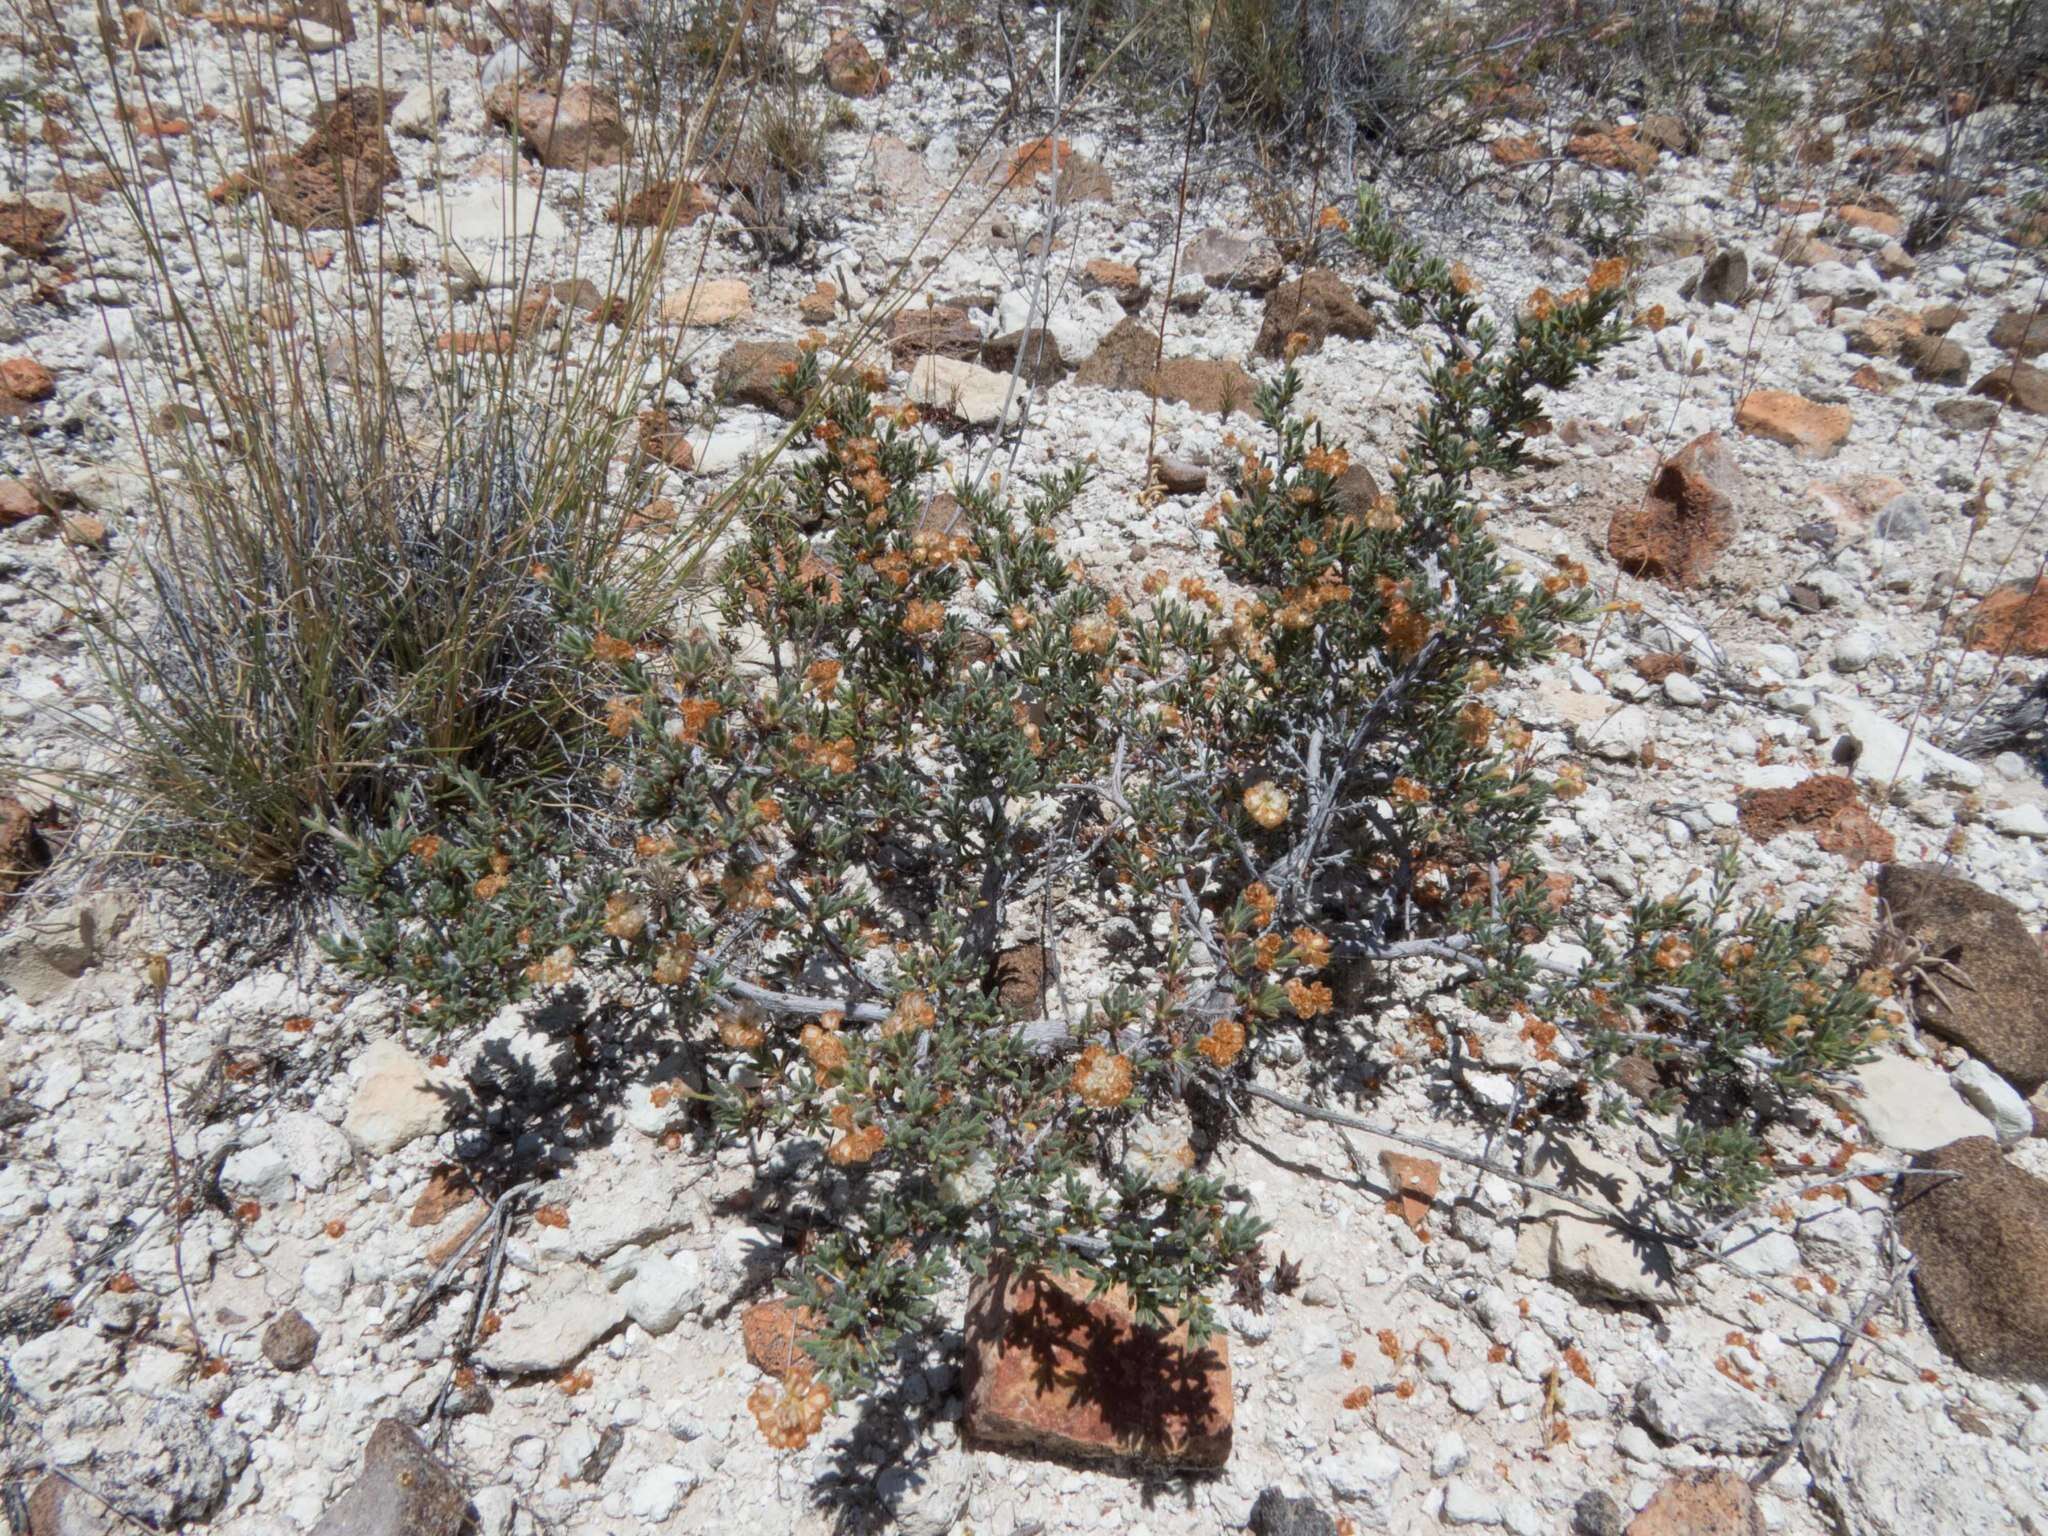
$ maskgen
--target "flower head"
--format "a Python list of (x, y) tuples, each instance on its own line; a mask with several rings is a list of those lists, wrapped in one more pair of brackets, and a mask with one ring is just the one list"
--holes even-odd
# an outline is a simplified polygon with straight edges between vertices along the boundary
[(648, 910), (624, 893), (614, 893), (606, 898), (604, 928), (611, 937), (625, 941), (636, 939), (644, 932), (648, 921)]
[(1094, 614), (1074, 621), (1069, 627), (1069, 641), (1074, 651), (1086, 655), (1105, 655), (1114, 644), (1116, 633), (1115, 622), (1107, 614)]
[(1328, 965), (1331, 951), (1329, 937), (1313, 929), (1304, 926), (1296, 928), (1290, 936), (1300, 964), (1307, 969), (1316, 970)]
[(880, 1033), (883, 1038), (893, 1038), (930, 1027), (935, 1021), (935, 1010), (922, 991), (904, 993), (881, 1026)]
[(717, 1025), (717, 1032), (722, 1043), (729, 1048), (737, 1050), (755, 1050), (765, 1043), (766, 1034), (759, 1024), (760, 1011), (751, 1004), (743, 1004), (720, 1015)]
[(566, 944), (558, 947), (539, 961), (528, 966), (525, 973), (528, 980), (544, 988), (558, 988), (568, 985), (574, 976), (577, 957), (574, 947)]
[(778, 1449), (802, 1449), (820, 1429), (832, 1402), (829, 1390), (813, 1376), (806, 1376), (782, 1388), (765, 1383), (753, 1390), (748, 1399), (748, 1407), (768, 1443)]
[(1196, 1043), (1195, 1049), (1213, 1065), (1220, 1069), (1230, 1066), (1243, 1051), (1246, 1041), (1246, 1032), (1242, 1023), (1234, 1019), (1224, 1019), (1215, 1024), (1208, 1033)]
[(1263, 780), (1247, 789), (1243, 795), (1244, 808), (1254, 821), (1267, 830), (1277, 829), (1287, 818), (1291, 803), (1288, 795), (1269, 780)]
[(1134, 1083), (1133, 1064), (1127, 1056), (1104, 1049), (1100, 1044), (1092, 1044), (1085, 1048), (1077, 1062), (1071, 1080), (1072, 1089), (1088, 1105), (1101, 1109), (1114, 1109), (1130, 1098)]

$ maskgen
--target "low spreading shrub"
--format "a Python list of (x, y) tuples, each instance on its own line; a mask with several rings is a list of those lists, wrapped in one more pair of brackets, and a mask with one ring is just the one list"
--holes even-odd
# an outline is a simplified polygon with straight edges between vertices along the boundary
[[(1729, 924), (1723, 905), (1646, 904), (1614, 931), (1591, 925), (1586, 968), (1562, 978), (1530, 949), (1554, 926), (1534, 845), (1547, 809), (1583, 786), (1486, 700), (1593, 610), (1582, 569), (1520, 570), (1488, 535), (1477, 478), (1516, 468), (1550, 391), (1567, 388), (1625, 334), (1621, 263), (1493, 321), (1463, 270), (1415, 247), (1368, 192), (1347, 227), (1407, 323), (1432, 333), (1436, 358), (1406, 452), (1381, 491), (1301, 412), (1292, 364), (1262, 385), (1229, 491), (1208, 513), (1216, 563), (1113, 593), (1057, 554), (1057, 528), (1086, 482), (1085, 465), (1012, 487), (933, 484), (939, 459), (913, 408), (877, 400), (873, 380), (827, 389), (811, 352), (788, 381), (815, 453), (755, 490), (701, 626), (673, 637), (598, 593), (573, 620), (567, 650), (593, 680), (614, 751), (601, 781), (623, 829), (583, 851), (519, 843), (511, 818), (415, 803), (357, 857), (369, 924), (335, 953), (370, 978), (397, 980), (455, 1015), (584, 981), (666, 1020), (702, 1066), (708, 1128), (774, 1141), (802, 1231), (789, 1287), (822, 1323), (811, 1349), (830, 1389), (870, 1383), (927, 1323), (942, 1285), (1000, 1255), (1128, 1288), (1141, 1316), (1213, 1328), (1212, 1288), (1255, 1260), (1259, 1223), (1203, 1166), (1196, 1140), (1217, 1134), (1273, 1032), (1341, 1029), (1333, 963), (1438, 953), (1472, 976), (1474, 1000), (1580, 1040), (1571, 1071), (1596, 1078), (1624, 1051), (1667, 1056), (1679, 1119), (1672, 1195), (1712, 1206), (1754, 1190), (1750, 1126), (1860, 1048), (1871, 999), (1829, 976), (1817, 915)], [(814, 1383), (757, 1405), (778, 1443), (800, 1442), (821, 1411)], [(1067, 922), (1091, 935), (1085, 996), (1042, 974)]]

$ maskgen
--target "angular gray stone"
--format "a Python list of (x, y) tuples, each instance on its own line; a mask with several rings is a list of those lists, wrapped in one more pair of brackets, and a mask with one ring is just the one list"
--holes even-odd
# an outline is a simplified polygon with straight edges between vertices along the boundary
[(438, 1132), (444, 1125), (453, 1089), (445, 1080), (436, 1080), (425, 1064), (393, 1040), (372, 1042), (357, 1061), (357, 1082), (343, 1126), (348, 1136), (368, 1153), (379, 1155), (397, 1151), (416, 1138)]
[(2048, 1501), (2043, 1498), (2037, 1466), (2031, 1476), (1996, 1438), (1963, 1432), (1949, 1417), (1933, 1393), (1910, 1404), (1895, 1385), (1846, 1381), (1832, 1412), (1817, 1417), (1809, 1435), (1807, 1461), (1818, 1497), (1845, 1536), (2015, 1536), (2048, 1523)]
[(1882, 1144), (1908, 1153), (1929, 1150), (1963, 1138), (1990, 1134), (1990, 1122), (1966, 1101), (1939, 1067), (1890, 1054), (1855, 1068), (1853, 1076), (1860, 1093), (1842, 1101)]
[(356, 1483), (326, 1510), (313, 1530), (313, 1536), (461, 1536), (475, 1526), (475, 1513), (460, 1482), (430, 1451), (413, 1429), (396, 1419), (385, 1419), (374, 1428), (365, 1451), (363, 1471)]
[(0, 941), (0, 986), (10, 987), (26, 1003), (36, 1007), (54, 999), (92, 967), (102, 963), (113, 940), (128, 926), (137, 909), (132, 899), (120, 893), (102, 892), (57, 906), (41, 916), (21, 919)]
[[(1669, 1304), (1677, 1299), (1673, 1258), (1663, 1245), (1623, 1230), (1575, 1207), (1538, 1194), (1530, 1200), (1519, 1233), (1514, 1265), (1517, 1272), (1551, 1280), (1573, 1290), (1606, 1298)], [(1589, 1195), (1597, 1193), (1620, 1218), (1642, 1220), (1648, 1203), (1641, 1179), (1626, 1167), (1581, 1143), (1545, 1143), (1530, 1172)]]
[(1789, 1426), (1789, 1419), (1777, 1405), (1744, 1388), (1697, 1360), (1674, 1366), (1637, 1383), (1634, 1412), (1641, 1423), (1665, 1442), (1690, 1444), (1698, 1450), (1727, 1453), (1759, 1453), (1779, 1443)]
[(478, 1362), (500, 1375), (521, 1377), (555, 1373), (565, 1369), (628, 1319), (625, 1301), (605, 1291), (597, 1276), (578, 1265), (559, 1266), (538, 1284), (500, 1310), (504, 1321), (477, 1353)]

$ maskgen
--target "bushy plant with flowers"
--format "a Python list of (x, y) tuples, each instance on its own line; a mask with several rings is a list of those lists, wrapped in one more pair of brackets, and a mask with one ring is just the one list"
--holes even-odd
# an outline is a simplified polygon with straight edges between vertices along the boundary
[[(1813, 935), (1756, 919), (1743, 960), (1721, 942), (1722, 913), (1645, 908), (1574, 982), (1540, 970), (1527, 947), (1554, 924), (1531, 845), (1548, 804), (1583, 787), (1574, 769), (1540, 766), (1527, 733), (1499, 718), (1488, 694), (1592, 611), (1582, 569), (1518, 570), (1489, 536), (1476, 481), (1517, 467), (1548, 390), (1566, 388), (1623, 336), (1621, 268), (1605, 263), (1575, 292), (1536, 295), (1505, 329), (1487, 319), (1466, 276), (1406, 243), (1368, 193), (1351, 233), (1439, 348), (1407, 450), (1382, 491), (1301, 412), (1292, 363), (1263, 386), (1229, 491), (1208, 513), (1215, 565), (1114, 592), (1058, 553), (1058, 530), (1087, 481), (1083, 465), (1023, 485), (937, 484), (938, 456), (912, 407), (883, 402), (876, 378), (827, 388), (813, 351), (786, 382), (809, 439), (803, 460), (752, 491), (703, 625), (679, 636), (639, 629), (600, 592), (584, 604), (569, 644), (594, 677), (616, 753), (602, 790), (626, 825), (609, 857), (497, 861), (501, 828), (420, 844), (425, 826), (396, 829), (375, 846), (366, 895), (402, 893), (404, 909), (342, 956), (418, 989), (446, 981), (426, 959), (447, 911), (489, 925), (491, 986), (550, 988), (583, 966), (624, 985), (687, 1037), (703, 1063), (710, 1124), (781, 1143), (810, 1212), (787, 1287), (815, 1321), (815, 1374), (758, 1395), (757, 1415), (779, 1445), (814, 1433), (828, 1393), (870, 1382), (923, 1326), (949, 1278), (1005, 1258), (1127, 1288), (1141, 1316), (1213, 1328), (1212, 1287), (1253, 1257), (1260, 1226), (1185, 1145), (1161, 1148), (1156, 1131), (1178, 1104), (1225, 1106), (1273, 1026), (1326, 1027), (1338, 1012), (1333, 961), (1439, 952), (1467, 967), (1485, 1006), (1545, 1011), (1590, 1036), (1589, 1072), (1614, 1060), (1618, 1026), (1678, 992), (1694, 998), (1688, 1062), (1722, 1083), (1749, 1061), (1729, 1029), (1775, 1027), (1784, 993), (1763, 974), (1798, 954), (1818, 977)], [(1005, 962), (1021, 946), (1057, 943), (1052, 913), (1077, 909), (1127, 937), (1092, 959), (1087, 997), (1005, 986)], [(1842, 1060), (1862, 1017), (1842, 992), (1807, 1007), (1814, 1063)], [(554, 925), (533, 923), (513, 873), (531, 868), (563, 890)]]

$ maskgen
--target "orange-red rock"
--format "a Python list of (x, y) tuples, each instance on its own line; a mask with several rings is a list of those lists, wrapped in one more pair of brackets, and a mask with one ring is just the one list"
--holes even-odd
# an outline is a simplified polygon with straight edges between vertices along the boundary
[(11, 527), (53, 510), (31, 485), (17, 478), (0, 479), (0, 529)]
[(846, 28), (833, 31), (823, 56), (823, 70), (827, 86), (839, 95), (851, 98), (866, 98), (881, 94), (891, 79), (887, 68), (876, 60), (859, 38)]
[(793, 1307), (781, 1300), (759, 1303), (748, 1308), (741, 1318), (742, 1338), (747, 1360), (765, 1373), (782, 1380), (810, 1378), (816, 1368), (811, 1357), (802, 1347), (805, 1341), (819, 1336), (818, 1316), (807, 1307)]
[(1395, 1200), (1402, 1218), (1412, 1230), (1421, 1231), (1440, 1186), (1441, 1166), (1434, 1160), (1383, 1149), (1379, 1155), (1383, 1170), (1396, 1191)]
[(608, 92), (583, 82), (566, 86), (559, 94), (525, 87), (515, 82), (496, 87), (485, 99), (486, 114), (492, 122), (516, 132), (546, 167), (574, 171), (617, 165), (627, 158), (631, 142), (619, 104)]
[(1998, 654), (2032, 657), (2048, 657), (2048, 581), (2019, 581), (1997, 588), (1983, 599), (1967, 622), (1966, 643), (1970, 649)]
[(1120, 1288), (1090, 1300), (1085, 1283), (997, 1264), (970, 1294), (966, 1324), (966, 1432), (978, 1443), (1094, 1459), (1129, 1459), (1174, 1466), (1216, 1468), (1227, 1462), (1232, 1443), (1233, 1398), (1227, 1338), (1218, 1335), (1192, 1346), (1184, 1324), (1166, 1332), (1141, 1328)]
[(1338, 274), (1325, 268), (1311, 268), (1295, 280), (1279, 285), (1268, 297), (1254, 350), (1257, 355), (1276, 359), (1285, 356), (1292, 338), (1301, 337), (1300, 350), (1318, 353), (1329, 336), (1363, 340), (1374, 337), (1377, 327), (1372, 313)]
[(498, 355), (511, 351), (515, 340), (511, 331), (503, 329), (489, 332), (461, 331), (442, 333), (435, 338), (436, 349), (455, 356)]
[(291, 228), (307, 231), (348, 228), (378, 217), (384, 189), (398, 178), (399, 166), (384, 129), (388, 109), (383, 92), (372, 86), (344, 89), (319, 115), (314, 130), (295, 151), (263, 161), (253, 175), (232, 177), (217, 190), (233, 201), (259, 190), (272, 217)]
[(1839, 775), (1814, 775), (1786, 788), (1752, 790), (1741, 796), (1737, 810), (1743, 829), (1760, 842), (1793, 831), (1813, 832), (1822, 849), (1836, 853), (1855, 865), (1866, 862), (1890, 863), (1896, 851), (1893, 837), (1872, 819), (1853, 780)]
[(1626, 1536), (1763, 1536), (1765, 1525), (1751, 1489), (1741, 1475), (1726, 1471), (1697, 1471), (1678, 1475), (1665, 1483), (1626, 1528)]
[(1504, 135), (1489, 142), (1488, 151), (1495, 163), (1504, 167), (1512, 168), (1531, 163), (1542, 157), (1542, 149), (1537, 140), (1530, 136)]
[(431, 1172), (426, 1187), (416, 1201), (408, 1217), (408, 1225), (414, 1228), (437, 1225), (451, 1212), (475, 1198), (475, 1186), (464, 1171), (453, 1165), (446, 1165)]
[(1660, 466), (1647, 492), (1636, 504), (1616, 510), (1607, 535), (1610, 555), (1631, 574), (1653, 577), (1679, 587), (1698, 583), (1731, 542), (1739, 526), (1734, 499), (1742, 481), (1738, 465), (1719, 434), (1710, 432), (1694, 440)]
[(678, 471), (690, 471), (694, 466), (694, 452), (687, 438), (686, 430), (665, 409), (651, 408), (639, 413), (639, 448), (646, 457)]
[(0, 362), (0, 417), (21, 414), (30, 406), (49, 399), (55, 390), (55, 378), (49, 369), (29, 358), (15, 357)]
[(962, 361), (973, 361), (980, 351), (982, 340), (981, 330), (962, 308), (948, 305), (930, 305), (902, 309), (892, 317), (890, 323), (890, 349), (897, 366), (906, 366), (919, 357), (936, 355)]
[(1905, 222), (1894, 213), (1855, 204), (1842, 204), (1835, 209), (1836, 217), (1845, 227), (1871, 230), (1890, 238), (1897, 238), (1904, 234)]
[(1078, 201), (1113, 201), (1115, 186), (1101, 164), (1078, 152), (1063, 138), (1055, 142), (1050, 136), (1042, 136), (1020, 144), (993, 167), (986, 180), (1001, 184), (1006, 191), (1029, 194), (1038, 178), (1057, 170), (1059, 200), (1064, 203)]
[(1779, 390), (1758, 390), (1744, 397), (1737, 407), (1737, 425), (1747, 433), (1769, 438), (1793, 448), (1802, 458), (1830, 458), (1848, 438), (1852, 418), (1849, 406), (1819, 404), (1791, 392)]
[(1141, 307), (1148, 288), (1138, 269), (1132, 264), (1097, 257), (1083, 264), (1079, 272), (1084, 290), (1107, 289), (1126, 310)]
[(1601, 169), (1632, 172), (1640, 177), (1655, 169), (1658, 156), (1656, 147), (1638, 137), (1634, 129), (1594, 129), (1577, 133), (1567, 142), (1566, 153), (1572, 158)]
[(67, 222), (67, 215), (61, 210), (41, 207), (22, 200), (0, 201), (0, 242), (30, 260), (40, 260), (59, 239)]
[(716, 200), (694, 181), (664, 181), (651, 184), (613, 204), (607, 211), (608, 220), (623, 227), (654, 227), (673, 214), (673, 228), (685, 228), (717, 208)]

